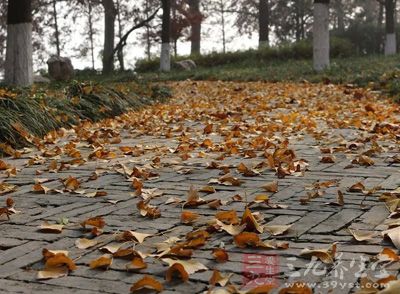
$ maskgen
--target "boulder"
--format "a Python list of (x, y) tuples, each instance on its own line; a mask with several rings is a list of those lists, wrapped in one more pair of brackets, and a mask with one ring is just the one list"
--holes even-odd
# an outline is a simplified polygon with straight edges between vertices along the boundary
[(50, 80), (47, 78), (40, 75), (34, 75), (33, 79), (34, 83), (50, 83)]
[(52, 56), (47, 62), (48, 66), (48, 70), (50, 78), (53, 79), (57, 81), (63, 81), (70, 80), (74, 75), (74, 69), (73, 67), (70, 59), (66, 57), (54, 56)]
[(176, 62), (175, 61), (175, 66), (180, 69), (187, 70), (185, 71), (190, 71), (195, 69), (197, 68), (196, 64), (193, 60), (187, 59), (189, 60), (184, 60)]

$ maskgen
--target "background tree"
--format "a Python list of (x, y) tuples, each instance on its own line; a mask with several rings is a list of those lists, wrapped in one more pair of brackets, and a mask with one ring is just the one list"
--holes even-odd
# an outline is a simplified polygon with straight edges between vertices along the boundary
[(31, 0), (26, 0), (12, 1), (8, 1), (7, 26), (7, 43), (5, 67), (5, 82), (10, 85), (27, 86), (33, 84), (33, 73), (32, 50), (32, 5)]
[(169, 72), (171, 68), (170, 53), (170, 35), (171, 25), (170, 27), (171, 19), (171, 0), (162, 0), (162, 7), (163, 13), (162, 18), (162, 22), (161, 45), (160, 68), (161, 71), (165, 72)]
[(396, 0), (385, 0), (385, 11), (386, 29), (385, 50), (384, 49), (385, 55), (391, 55), (396, 54), (397, 48), (396, 40), (395, 25), (395, 16), (396, 4)]
[(115, 27), (115, 21), (117, 12), (114, 4), (113, 0), (102, 0), (102, 4), (104, 9), (104, 39), (103, 62), (103, 74), (107, 74), (111, 73), (114, 69), (114, 49)]
[(316, 71), (321, 71), (329, 67), (330, 60), (329, 59), (329, 52), (330, 48), (329, 39), (329, 0), (314, 0), (314, 14), (313, 37), (313, 66)]
[(270, 27), (269, 20), (269, 0), (259, 0), (259, 22), (258, 20), (259, 26), (259, 48), (268, 47), (269, 45), (269, 31)]

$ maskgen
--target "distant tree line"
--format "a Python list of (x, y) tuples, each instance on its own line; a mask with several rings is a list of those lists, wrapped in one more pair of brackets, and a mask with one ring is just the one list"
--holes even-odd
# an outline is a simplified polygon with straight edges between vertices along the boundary
[[(125, 70), (125, 56), (132, 53), (124, 51), (127, 44), (134, 41), (143, 45), (143, 49), (148, 59), (152, 58), (152, 52), (160, 52), (160, 71), (170, 71), (171, 54), (178, 55), (178, 40), (191, 41), (191, 54), (198, 55), (202, 53), (202, 40), (209, 38), (220, 44), (225, 53), (228, 41), (228, 31), (232, 31), (232, 26), (227, 24), (228, 17), (235, 20), (234, 25), (237, 35), (258, 33), (259, 48), (285, 43), (299, 42), (305, 40), (313, 40), (314, 56), (314, 69), (322, 70), (329, 66), (329, 40), (330, 36), (346, 39), (354, 43), (354, 48), (358, 54), (396, 54), (398, 46), (396, 40), (396, 25), (398, 13), (396, 0), (198, 0), (142, 0), (136, 1), (120, 0), (9, 0), (0, 2), (0, 67), (5, 69), (5, 79), (8, 84), (27, 85), (32, 84), (32, 59), (44, 60), (51, 55), (65, 55), (65, 45), (71, 43), (71, 37), (81, 33), (82, 39), (72, 41), (79, 44), (76, 49), (76, 57), (89, 57), (93, 70), (97, 58), (95, 51), (101, 46), (102, 72), (107, 75), (116, 69)], [(214, 27), (221, 32), (220, 39), (208, 35), (203, 26), (206, 19), (213, 19)], [(139, 32), (139, 38), (132, 39), (132, 32)], [(70, 25), (60, 21), (68, 17), (71, 21)], [(96, 41), (100, 35), (104, 37), (102, 44)], [(99, 30), (99, 22), (103, 22), (103, 31)]]

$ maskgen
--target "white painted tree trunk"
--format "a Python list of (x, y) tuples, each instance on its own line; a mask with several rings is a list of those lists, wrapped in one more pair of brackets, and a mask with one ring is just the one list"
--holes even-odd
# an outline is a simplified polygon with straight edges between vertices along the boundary
[(162, 43), (161, 48), (160, 66), (160, 70), (163, 72), (169, 72), (171, 68), (171, 63), (170, 52), (171, 48), (170, 43)]
[(33, 73), (32, 50), (32, 23), (19, 23), (17, 24), (9, 24), (7, 28), (7, 43), (5, 67), (5, 82), (10, 85), (25, 86), (30, 86), (33, 82)]
[(386, 34), (385, 47), (385, 55), (392, 55), (396, 54), (396, 34), (394, 33), (390, 33), (392, 34)]
[(330, 48), (329, 41), (329, 5), (321, 3), (314, 3), (314, 13), (313, 36), (313, 66), (316, 71), (321, 71), (329, 67), (330, 62), (329, 55)]

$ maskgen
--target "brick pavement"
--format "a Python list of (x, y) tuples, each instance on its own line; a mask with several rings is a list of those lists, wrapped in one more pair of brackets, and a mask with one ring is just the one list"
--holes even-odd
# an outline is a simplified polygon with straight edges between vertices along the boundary
[[(164, 293), (201, 293), (210, 289), (209, 280), (215, 268), (224, 274), (231, 273), (230, 283), (241, 289), (250, 266), (246, 262), (248, 256), (278, 255), (279, 268), (273, 277), (282, 289), (288, 281), (310, 282), (315, 293), (342, 293), (355, 292), (362, 273), (376, 281), (381, 275), (398, 274), (399, 262), (395, 262), (384, 268), (378, 267), (371, 259), (386, 247), (396, 250), (393, 244), (380, 236), (390, 213), (379, 197), (382, 193), (395, 191), (400, 185), (400, 163), (392, 160), (399, 152), (398, 107), (372, 93), (354, 89), (322, 85), (249, 83), (239, 84), (213, 82), (204, 83), (180, 82), (172, 85), (176, 92), (168, 106), (156, 106), (97, 124), (80, 126), (76, 132), (68, 131), (54, 143), (42, 146), (40, 151), (26, 148), (19, 159), (5, 158), (3, 162), (17, 168), (16, 176), (7, 177), (7, 171), (2, 171), (1, 182), (18, 186), (16, 191), (1, 196), (0, 202), (11, 196), (19, 213), (11, 215), (9, 221), (3, 214), (0, 226), (0, 293), (128, 293), (132, 284), (148, 273), (164, 284)], [(129, 273), (125, 268), (126, 260), (115, 258), (108, 270), (89, 269), (89, 263), (103, 254), (98, 248), (115, 243), (113, 234), (128, 230), (151, 234), (142, 244), (136, 244), (136, 250), (155, 253), (154, 244), (172, 237), (184, 238), (188, 232), (209, 226), (217, 211), (205, 205), (184, 209), (202, 215), (191, 226), (180, 223), (182, 204), (166, 203), (171, 196), (185, 201), (191, 186), (198, 190), (207, 185), (213, 186), (217, 192), (210, 194), (198, 192), (204, 200), (222, 200), (219, 211), (236, 210), (241, 216), (247, 203), (265, 192), (261, 187), (267, 183), (278, 180), (278, 192), (268, 194), (272, 203), (284, 207), (251, 206), (251, 211), (260, 213), (260, 223), (268, 225), (292, 225), (286, 233), (275, 237), (265, 233), (260, 235), (263, 240), (274, 239), (290, 243), (287, 250), (238, 248), (230, 235), (222, 231), (213, 233), (205, 245), (194, 251), (192, 258), (203, 264), (209, 269), (191, 274), (188, 283), (163, 281), (167, 266), (155, 257), (146, 257), (147, 268)], [(236, 170), (240, 162), (249, 167), (267, 161), (264, 153), (268, 148), (266, 141), (278, 147), (286, 138), (290, 139), (288, 149), (295, 151), (296, 158), (308, 161), (307, 169), (278, 179), (274, 168), (262, 168), (259, 175), (249, 178)], [(37, 271), (44, 267), (42, 248), (68, 251), (78, 268), (60, 279), (37, 280)], [(143, 181), (145, 194), (154, 196), (150, 202), (161, 210), (161, 218), (151, 219), (141, 216), (136, 206), (142, 196), (136, 196), (130, 175), (134, 166), (158, 174)], [(93, 238), (91, 234), (82, 230), (79, 223), (88, 218), (102, 215), (106, 223), (103, 234), (94, 238), (99, 243), (89, 249), (78, 249), (74, 243), (80, 238)], [(299, 252), (306, 247), (325, 248), (337, 241), (336, 263), (331, 265), (301, 257)], [(207, 169), (212, 161), (227, 167), (233, 176), (243, 181), (239, 187), (208, 182), (221, 177), (223, 168)], [(336, 184), (323, 190), (323, 194), (304, 204), (300, 203), (314, 183), (335, 180)], [(54, 224), (63, 219), (68, 221), (60, 234), (45, 233), (37, 229), (44, 221)], [(77, 192), (56, 192), (64, 189), (63, 181), (71, 175), (82, 184)], [(356, 242), (348, 229), (377, 232), (376, 236), (366, 241)], [(229, 262), (217, 263), (211, 254), (212, 248), (224, 246), (229, 255)], [(351, 161), (366, 150), (375, 163), (371, 166), (350, 165)], [(85, 163), (71, 164), (72, 156), (65, 150), (72, 141)], [(358, 182), (364, 183), (366, 190), (377, 187), (377, 191), (366, 196), (363, 192), (348, 192), (349, 187)], [(44, 179), (43, 185), (53, 190), (46, 194), (31, 191), (36, 179)], [(331, 163), (321, 163), (322, 153), (320, 147), (332, 149), (335, 160)], [(344, 193), (344, 206), (326, 205), (336, 201), (338, 189)], [(115, 152), (108, 156), (90, 156), (95, 148)], [(93, 191), (107, 191), (107, 196), (87, 197)], [(135, 147), (134, 151), (126, 155), (120, 150), (122, 146)], [(258, 137), (266, 139), (261, 147), (251, 143)], [(376, 129), (386, 123), (398, 126), (381, 131)], [(63, 151), (59, 154), (44, 154), (56, 146)], [(212, 146), (201, 145), (207, 137), (212, 140)], [(241, 195), (244, 201), (231, 201), (234, 195)], [(212, 132), (203, 131), (207, 124), (213, 124)], [(52, 160), (58, 164), (56, 169), (48, 170)], [(374, 111), (365, 110), (365, 105), (371, 105)], [(36, 159), (36, 164), (26, 164), (32, 158)], [(338, 281), (344, 284), (344, 290), (337, 286)], [(254, 155), (245, 152), (254, 147)], [(237, 152), (232, 152), (232, 146), (237, 146)]]

